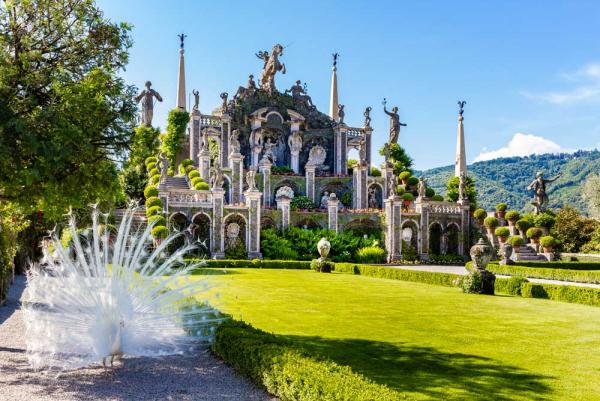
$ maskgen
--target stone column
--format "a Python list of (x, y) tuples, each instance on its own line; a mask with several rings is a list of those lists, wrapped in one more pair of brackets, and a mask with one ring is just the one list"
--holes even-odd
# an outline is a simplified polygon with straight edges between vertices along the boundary
[(199, 153), (198, 158), (197, 156), (198, 161), (200, 177), (201, 177), (203, 181), (209, 183), (210, 173), (210, 153), (207, 148)]
[(230, 191), (232, 204), (238, 204), (242, 202), (243, 176), (243, 161), (244, 157), (239, 153), (231, 153), (229, 159), (229, 163), (232, 171), (231, 174), (231, 186)]
[(384, 161), (381, 166), (381, 171), (384, 181), (383, 185), (384, 189), (383, 197), (385, 198), (395, 194), (395, 188), (389, 188), (389, 185), (390, 177), (394, 175), (393, 171), (393, 167), (391, 165), (387, 165)]
[(246, 240), (246, 244), (248, 256), (249, 259), (261, 259), (262, 255), (260, 251), (260, 230), (261, 226), (260, 222), (261, 216), (261, 192), (255, 189), (253, 190), (249, 190), (244, 193), (247, 207), (248, 209), (248, 223)]
[(419, 232), (420, 232), (419, 241), (419, 250), (418, 250), (421, 261), (428, 261), (429, 239), (429, 203), (426, 201), (417, 199), (415, 202), (416, 213), (420, 213)]
[(347, 127), (344, 125), (338, 125), (334, 130), (334, 174), (339, 175), (347, 175)]
[(220, 153), (221, 167), (226, 169), (229, 165), (228, 158), (230, 153), (229, 152), (229, 138), (231, 129), (230, 124), (231, 119), (229, 115), (224, 114), (221, 119), (221, 134)]
[(338, 219), (339, 201), (336, 195), (332, 193), (327, 201), (328, 215), (328, 226), (329, 230), (334, 230), (337, 234), (338, 230)]
[(290, 209), (291, 199), (286, 196), (281, 196), (276, 199), (277, 204), (277, 208), (281, 211), (281, 230), (285, 231), (289, 227), (290, 221)]
[(467, 199), (456, 202), (461, 206), (461, 231), (459, 235), (458, 253), (462, 256), (466, 256), (470, 249), (470, 208), (469, 201)]
[(305, 165), (305, 172), (306, 192), (306, 196), (311, 199), (316, 204), (315, 184), (316, 168), (314, 165)]
[(199, 149), (201, 136), (200, 133), (200, 122), (201, 116), (199, 111), (196, 108), (191, 115), (190, 124), (189, 122), (191, 128), (189, 136), (189, 141), (190, 145), (189, 147), (190, 153), (189, 157), (193, 162), (195, 166), (199, 166)]
[(271, 206), (271, 191), (270, 187), (271, 175), (271, 170), (272, 164), (269, 159), (263, 158), (259, 163), (259, 171), (263, 177), (263, 201), (265, 206)]
[(386, 228), (385, 237), (385, 245), (387, 253), (387, 262), (392, 263), (401, 260), (402, 256), (401, 219), (402, 198), (396, 195), (394, 195), (384, 200)]
[(368, 190), (367, 186), (368, 168), (366, 164), (362, 165), (359, 163), (353, 167), (353, 209), (364, 209), (368, 208)]
[(372, 133), (372, 128), (370, 127), (365, 127), (364, 131), (365, 135), (366, 156), (368, 167), (368, 173), (370, 176), (371, 167), (372, 163), (371, 162), (371, 153), (372, 147), (371, 143)]
[(213, 259), (223, 259), (225, 255), (224, 251), (225, 247), (224, 241), (223, 222), (223, 211), (225, 190), (221, 188), (216, 189), (212, 189), (213, 203), (213, 210), (212, 225), (211, 229), (212, 233), (211, 238), (212, 238), (211, 245), (212, 249), (211, 251)]

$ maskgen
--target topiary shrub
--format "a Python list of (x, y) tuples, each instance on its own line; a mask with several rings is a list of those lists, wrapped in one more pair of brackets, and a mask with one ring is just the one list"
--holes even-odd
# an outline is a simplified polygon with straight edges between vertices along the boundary
[(547, 229), (551, 229), (554, 225), (556, 221), (556, 217), (548, 213), (542, 213), (540, 214), (535, 216), (534, 222), (536, 227), (543, 227)]
[(433, 188), (429, 187), (426, 188), (425, 196), (429, 198), (433, 198), (431, 197), (435, 196), (435, 190)]
[(157, 161), (157, 157), (153, 156), (149, 157), (148, 156), (145, 160), (145, 163), (146, 165), (150, 163), (156, 163)]
[(486, 218), (487, 214), (487, 211), (483, 209), (479, 208), (480, 209), (476, 209), (473, 213), (473, 217), (478, 221), (482, 221)]
[(403, 171), (398, 175), (399, 179), (403, 181), (407, 181), (412, 175), (413, 174), (409, 171)]
[(497, 212), (505, 212), (507, 208), (507, 204), (505, 203), (498, 203), (495, 208)]
[(160, 206), (153, 206), (151, 207), (146, 209), (146, 216), (148, 217), (160, 214), (162, 211), (162, 207)]
[(305, 196), (296, 196), (291, 200), (290, 205), (291, 210), (302, 209), (308, 209), (313, 208), (316, 206), (313, 202), (309, 197)]
[(152, 168), (154, 169), (149, 170), (148, 175), (149, 173), (149, 176), (159, 175), (160, 177), (160, 173), (158, 169), (156, 168)]
[(151, 197), (158, 197), (158, 190), (155, 186), (149, 185), (144, 190), (144, 195), (146, 199), (150, 198)]
[(513, 222), (513, 223), (519, 220), (520, 216), (519, 212), (515, 210), (511, 210), (507, 212), (506, 211), (505, 217), (509, 222)]
[(522, 287), (523, 283), (529, 282), (527, 278), (515, 276), (503, 279), (496, 279), (495, 284), (495, 288), (496, 292), (517, 296), (520, 296), (522, 292)]
[(414, 187), (418, 186), (419, 182), (419, 179), (416, 177), (413, 176), (409, 177), (407, 181), (407, 185), (410, 187)]
[(534, 227), (530, 227), (526, 232), (526, 234), (527, 238), (532, 239), (539, 239), (543, 234), (542, 230), (540, 228)]
[(152, 207), (154, 206), (158, 206), (162, 207), (162, 201), (157, 197), (150, 197), (146, 199), (145, 205), (147, 209)]
[(494, 274), (486, 270), (476, 269), (463, 278), (461, 285), (463, 292), (468, 293), (483, 294), (490, 295), (494, 295), (494, 286), (495, 278)]
[(191, 186), (195, 188), (198, 183), (205, 182), (199, 177), (193, 177), (195, 178), (191, 178)]
[(147, 171), (150, 171), (154, 169), (157, 169), (157, 164), (153, 162), (146, 164), (146, 167)]
[(201, 181), (194, 185), (194, 189), (197, 190), (208, 190), (209, 188), (209, 184), (203, 181)]
[(510, 234), (510, 232), (508, 228), (506, 227), (497, 227), (494, 232), (495, 235), (499, 237), (508, 237)]
[(444, 200), (444, 197), (441, 195), (437, 195), (437, 194), (432, 197), (432, 201), (440, 202)]
[(491, 216), (484, 219), (484, 225), (489, 229), (494, 229), (498, 226), (499, 222), (497, 218)]
[(524, 245), (524, 243), (523, 239), (519, 236), (511, 236), (510, 238), (509, 236), (508, 243), (511, 245), (516, 248), (518, 248)]
[(371, 168), (371, 172), (370, 172), (372, 177), (380, 177), (382, 175), (380, 170), (377, 167), (373, 166)]
[(180, 164), (184, 166), (185, 167), (192, 165), (193, 165), (193, 161), (190, 159), (185, 159), (183, 160), (182, 160)]
[(557, 245), (557, 243), (556, 239), (552, 236), (548, 235), (549, 236), (544, 236), (540, 238), (540, 244), (543, 248), (547, 248), (550, 249)]
[(185, 166), (184, 169), (185, 173), (187, 174), (195, 169), (196, 168), (192, 165), (187, 165), (189, 166)]
[(384, 263), (385, 259), (385, 250), (378, 246), (370, 246), (361, 248), (357, 252), (357, 261), (363, 263), (368, 263), (377, 264)]
[(154, 215), (149, 217), (148, 218), (148, 223), (149, 225), (160, 226), (166, 226), (166, 220), (164, 216), (160, 215)]
[(168, 235), (168, 230), (166, 226), (156, 226), (151, 229), (151, 234), (156, 238), (166, 238)]
[(329, 261), (321, 261), (317, 259), (313, 259), (315, 260), (312, 260), (310, 265), (311, 269), (317, 271), (317, 272), (330, 273), (334, 268), (334, 263)]
[(200, 174), (198, 170), (193, 169), (188, 173), (188, 177), (191, 179), (198, 177), (200, 177)]
[(403, 201), (407, 202), (411, 202), (414, 201), (414, 196), (413, 194), (409, 192), (406, 192), (402, 194), (402, 197)]
[(405, 193), (405, 187), (402, 185), (398, 185), (396, 188), (396, 195), (401, 196)]
[(532, 225), (527, 219), (521, 218), (515, 224), (515, 225), (521, 233), (523, 233), (527, 231)]
[(153, 175), (155, 176), (151, 176), (149, 180), (149, 184), (153, 185), (157, 185), (159, 183), (160, 179), (160, 175)]

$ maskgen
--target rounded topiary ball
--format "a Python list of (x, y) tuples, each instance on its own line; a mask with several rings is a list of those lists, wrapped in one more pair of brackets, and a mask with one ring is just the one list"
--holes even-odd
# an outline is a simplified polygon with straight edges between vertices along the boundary
[(412, 173), (409, 171), (402, 171), (398, 176), (400, 180), (407, 180), (411, 177)]
[(209, 187), (208, 183), (202, 181), (193, 186), (196, 191), (197, 190), (208, 190), (209, 188)]
[(433, 188), (429, 187), (426, 188), (425, 196), (431, 198), (435, 195), (435, 190)]
[(168, 235), (168, 230), (166, 226), (156, 226), (152, 228), (151, 233), (155, 238), (166, 238)]
[(502, 212), (506, 211), (507, 207), (507, 204), (505, 203), (500, 203), (496, 205), (496, 211), (498, 212)]
[(515, 221), (519, 220), (520, 216), (519, 212), (515, 210), (511, 210), (507, 212), (506, 211), (505, 218), (510, 221)]
[(519, 236), (512, 236), (508, 239), (508, 243), (514, 247), (520, 247), (524, 245), (524, 243), (523, 239)]
[(486, 210), (479, 208), (480, 209), (476, 209), (473, 213), (473, 217), (477, 220), (484, 220), (487, 215), (487, 214)]
[(419, 183), (419, 179), (416, 177), (412, 176), (410, 177), (409, 177), (407, 181), (407, 185), (413, 187), (417, 186)]
[(190, 179), (192, 187), (195, 187), (198, 183), (203, 182), (202, 178), (198, 177), (195, 177)]
[(146, 208), (148, 209), (154, 206), (158, 206), (163, 207), (161, 199), (157, 197), (148, 197), (145, 203)]
[(155, 226), (165, 226), (166, 224), (166, 220), (164, 216), (160, 215), (153, 215), (148, 218), (148, 224)]
[(436, 201), (440, 202), (444, 200), (443, 196), (439, 195), (438, 196), (437, 194), (432, 197), (432, 201)]
[(160, 206), (153, 206), (151, 207), (146, 209), (146, 216), (148, 217), (160, 214), (162, 211), (162, 207)]
[(530, 227), (526, 232), (526, 234), (527, 238), (534, 239), (540, 238), (543, 234), (542, 230), (540, 228), (534, 227)]
[(146, 199), (152, 197), (157, 197), (158, 195), (158, 190), (155, 186), (149, 185), (144, 190), (144, 195)]
[(508, 228), (506, 227), (499, 227), (495, 229), (495, 235), (501, 237), (508, 237), (510, 234), (510, 232)]
[(188, 173), (188, 177), (191, 179), (198, 177), (200, 177), (200, 172), (199, 174), (198, 170), (193, 170)]
[(497, 218), (493, 217), (490, 216), (490, 217), (485, 218), (484, 223), (485, 226), (489, 228), (495, 228), (497, 227), (499, 223)]

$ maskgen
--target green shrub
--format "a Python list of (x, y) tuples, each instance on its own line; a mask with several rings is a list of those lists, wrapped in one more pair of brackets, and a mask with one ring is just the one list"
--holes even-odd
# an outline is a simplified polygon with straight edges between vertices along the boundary
[(496, 236), (503, 237), (508, 237), (510, 234), (510, 232), (508, 228), (506, 227), (497, 227), (494, 232)]
[(528, 221), (530, 224), (530, 226), (534, 226), (535, 224), (535, 215), (528, 213), (521, 215), (521, 219)]
[(256, 329), (245, 323), (231, 320), (222, 323), (217, 330), (211, 350), (241, 373), (283, 401), (313, 401), (317, 400), (340, 401), (346, 400), (361, 401), (389, 401), (402, 399), (402, 395), (386, 386), (375, 383), (361, 375), (353, 372), (350, 367), (337, 364), (326, 359), (312, 356), (285, 338)]
[(157, 157), (151, 156), (152, 157), (148, 157), (145, 159), (145, 163), (146, 165), (150, 163), (156, 163), (157, 161)]
[(557, 242), (555, 238), (551, 236), (544, 236), (540, 238), (540, 243), (542, 247), (549, 248), (553, 247), (557, 245)]
[(526, 234), (527, 238), (534, 239), (540, 238), (543, 234), (542, 230), (540, 228), (534, 227), (530, 227), (526, 232)]
[(151, 229), (151, 234), (156, 238), (166, 238), (168, 235), (168, 230), (166, 226), (156, 226)]
[(363, 263), (376, 263), (374, 264), (384, 263), (385, 259), (385, 250), (378, 246), (370, 246), (364, 247), (359, 249), (357, 253), (357, 261)]
[(488, 264), (487, 269), (496, 274), (514, 276), (564, 281), (600, 284), (600, 271), (558, 269), (550, 267), (552, 263), (546, 263), (539, 267), (530, 267), (522, 266), (518, 260), (515, 265), (501, 265), (494, 263)]
[(401, 196), (405, 193), (405, 187), (402, 185), (398, 185), (396, 188), (396, 195)]
[(427, 187), (426, 189), (425, 196), (429, 198), (433, 198), (431, 197), (435, 196), (435, 190), (432, 188), (431, 187)]
[(275, 229), (263, 229), (261, 231), (260, 246), (262, 254), (265, 259), (292, 260), (298, 259), (298, 254), (292, 247), (292, 245), (289, 240), (280, 235)]
[(145, 205), (147, 209), (148, 209), (154, 206), (161, 206), (162, 208), (162, 201), (157, 197), (150, 197), (146, 199)]
[(202, 182), (205, 182), (199, 177), (193, 177), (195, 178), (191, 178), (190, 182), (191, 182), (192, 187), (196, 188), (196, 185)]
[(520, 247), (524, 245), (524, 243), (523, 239), (519, 236), (510, 236), (507, 242), (514, 247)]
[(149, 180), (149, 184), (153, 185), (157, 185), (159, 183), (160, 179), (160, 175), (153, 175), (155, 176), (151, 176)]
[(152, 168), (154, 169), (149, 170), (148, 175), (149, 173), (149, 176), (159, 175), (160, 177), (160, 173), (158, 169), (156, 168)]
[(516, 222), (520, 218), (520, 214), (518, 211), (514, 210), (511, 210), (507, 212), (506, 211), (505, 218), (508, 220)]
[(294, 173), (294, 170), (288, 166), (272, 166), (271, 171), (272, 173), (279, 174), (287, 174)]
[(440, 202), (444, 200), (444, 197), (441, 195), (437, 195), (437, 194), (432, 197), (432, 201), (435, 201)]
[(476, 209), (473, 213), (473, 217), (477, 220), (482, 220), (486, 218), (487, 216), (487, 211), (483, 209), (479, 208), (480, 209)]
[(371, 168), (371, 176), (374, 177), (380, 177), (382, 174), (380, 170), (377, 167), (373, 166)]
[(290, 206), (291, 210), (304, 209), (308, 209), (313, 208), (316, 206), (313, 202), (309, 197), (305, 196), (295, 196), (291, 201)]
[(190, 159), (185, 159), (183, 160), (182, 160), (180, 164), (184, 166), (185, 167), (192, 165), (193, 165), (193, 161)]
[(494, 229), (498, 226), (499, 222), (497, 218), (495, 217), (490, 216), (490, 217), (485, 218), (484, 223), (485, 227), (492, 229)]
[(589, 262), (567, 261), (555, 261), (548, 263), (549, 262), (527, 261), (519, 261), (518, 264), (519, 266), (539, 268), (565, 269), (570, 270), (600, 270), (600, 262)]
[(152, 197), (158, 197), (158, 189), (154, 186), (148, 185), (144, 190), (144, 195), (146, 199)]
[(556, 217), (548, 213), (541, 213), (543, 214), (536, 215), (534, 221), (535, 226), (550, 229), (554, 226), (556, 219)]
[(148, 172), (154, 169), (157, 169), (157, 164), (153, 162), (146, 164), (146, 169)]
[[(253, 268), (276, 269), (310, 269), (310, 261), (285, 260), (264, 260), (256, 259), (252, 260), (242, 259), (233, 260), (227, 259), (222, 259), (220, 260), (205, 260), (205, 265), (202, 267), (211, 268)], [(201, 260), (192, 258), (186, 260), (192, 262), (198, 262)], [(199, 273), (195, 271), (194, 274)]]
[(166, 226), (166, 220), (164, 216), (160, 215), (154, 215), (149, 217), (148, 218), (148, 223), (149, 225), (160, 226)]
[(404, 192), (406, 193), (402, 194), (402, 199), (407, 202), (411, 202), (414, 201), (414, 196), (413, 194), (409, 192)]
[(162, 211), (162, 207), (160, 206), (153, 206), (151, 207), (146, 209), (146, 216), (148, 217), (160, 214)]
[(522, 218), (515, 223), (515, 225), (521, 233), (522, 232), (526, 232), (532, 225), (532, 224), (529, 220)]
[(197, 190), (209, 190), (209, 184), (203, 181), (194, 185), (194, 189)]
[(416, 177), (412, 176), (408, 178), (407, 182), (407, 186), (411, 187), (415, 187), (418, 186), (419, 182), (419, 179)]
[(505, 203), (498, 203), (495, 208), (497, 212), (502, 212), (506, 211), (508, 205)]
[(461, 280), (461, 288), (464, 293), (481, 293), (483, 286), (483, 278), (481, 273), (478, 268), (473, 270)]
[(310, 266), (312, 270), (319, 272), (327, 273), (331, 273), (334, 268), (334, 263), (330, 261), (322, 261), (317, 259), (313, 259), (310, 263)]
[(436, 265), (462, 265), (465, 263), (465, 259), (463, 256), (450, 254), (443, 255), (439, 255), (429, 254), (429, 262)]
[(528, 282), (527, 278), (521, 277), (512, 277), (508, 278), (496, 278), (494, 286), (496, 293), (508, 294), (509, 295), (520, 296), (521, 292), (522, 284)]
[(187, 174), (194, 170), (196, 168), (192, 165), (188, 165), (187, 167), (186, 165), (184, 169), (186, 174)]
[(522, 285), (522, 296), (528, 298), (538, 298), (582, 304), (596, 306), (600, 306), (600, 289), (587, 287), (533, 283), (529, 282)]
[(379, 278), (390, 279), (446, 286), (452, 287), (456, 286), (455, 282), (460, 282), (463, 276), (456, 274), (431, 272), (425, 271), (409, 270), (380, 266), (375, 266), (351, 263), (335, 263), (335, 270), (336, 272), (353, 274)]
[(191, 181), (193, 178), (200, 177), (200, 175), (199, 171), (194, 169), (195, 170), (191, 170), (188, 174), (188, 178), (189, 177)]
[(399, 179), (404, 181), (409, 179), (412, 175), (413, 174), (409, 171), (403, 171), (398, 175)]

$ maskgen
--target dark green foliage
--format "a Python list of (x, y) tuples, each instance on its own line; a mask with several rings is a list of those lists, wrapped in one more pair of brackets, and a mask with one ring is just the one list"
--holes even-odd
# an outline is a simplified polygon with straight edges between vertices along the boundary
[(538, 298), (582, 304), (594, 306), (600, 306), (600, 289), (596, 288), (573, 286), (557, 285), (534, 283), (522, 283), (522, 296), (528, 298)]
[(265, 259), (292, 260), (298, 259), (298, 253), (292, 249), (292, 245), (289, 240), (279, 235), (275, 229), (263, 229), (261, 232), (261, 242), (260, 247), (262, 255)]
[(587, 243), (591, 241), (593, 233), (600, 225), (597, 221), (583, 217), (576, 209), (567, 206), (561, 209), (556, 215), (556, 221), (551, 233), (559, 242), (559, 250), (566, 252), (578, 252)]
[[(581, 187), (589, 175), (600, 171), (600, 151), (579, 151), (572, 154), (549, 154), (497, 159), (475, 163), (469, 166), (469, 173), (477, 182), (478, 205), (488, 210), (492, 210), (497, 203), (504, 202), (508, 204), (510, 209), (514, 209), (522, 212), (531, 211), (532, 192), (527, 190), (527, 186), (534, 179), (536, 171), (544, 171), (546, 176), (551, 177), (559, 171), (563, 174), (561, 178), (547, 187), (551, 208), (559, 208), (565, 205), (570, 205), (581, 211), (588, 210), (587, 200), (581, 196)], [(428, 184), (439, 193), (444, 190), (448, 179), (454, 175), (454, 165), (414, 173), (417, 175), (425, 175), (428, 179)]]
[[(403, 148), (397, 144), (392, 144), (390, 148), (390, 161), (393, 165), (393, 171), (394, 175), (398, 175), (405, 171), (410, 171), (413, 164), (413, 161)], [(384, 148), (380, 148), (380, 155), (385, 156)]]
[(532, 225), (529, 220), (528, 220), (524, 218), (520, 218), (515, 224), (515, 225), (520, 232), (526, 232)]
[(534, 227), (530, 227), (526, 232), (527, 239), (528, 238), (532, 239), (536, 239), (540, 238), (543, 234), (542, 230), (540, 228)]
[(350, 208), (352, 205), (352, 193), (351, 191), (347, 191), (341, 196), (340, 200), (343, 205), (348, 208)]
[[(185, 131), (189, 120), (189, 115), (187, 112), (176, 109), (174, 109), (169, 112), (167, 120), (167, 129), (162, 141), (162, 149), (166, 154), (170, 166), (175, 166), (176, 158), (177, 154), (181, 151), (185, 135)], [(169, 174), (173, 175), (173, 167), (170, 167)]]
[(272, 166), (271, 171), (272, 173), (277, 174), (292, 174), (294, 173), (293, 169), (287, 166)]
[(151, 197), (147, 198), (145, 205), (147, 209), (152, 207), (155, 206), (161, 206), (162, 208), (162, 201), (157, 197)]
[(580, 251), (586, 253), (600, 253), (600, 223), (592, 233), (590, 237), (590, 241), (588, 242), (580, 248)]
[(335, 272), (347, 273), (387, 279), (392, 279), (430, 284), (447, 286), (452, 287), (456, 286), (456, 282), (461, 282), (461, 275), (448, 273), (442, 273), (401, 269), (379, 266), (374, 266), (350, 263), (335, 263)]
[[(460, 181), (459, 177), (454, 176), (448, 180), (446, 187), (446, 200), (453, 202), (457, 201), (459, 196), (458, 191), (459, 181)], [(475, 181), (472, 177), (468, 176), (466, 179), (466, 191), (467, 197), (470, 203), (471, 210), (475, 210), (477, 205), (477, 194), (475, 185)]]
[(226, 247), (225, 252), (225, 258), (230, 259), (247, 259), (247, 250), (245, 244), (239, 237), (234, 245)]
[(487, 270), (473, 269), (468, 275), (463, 278), (461, 285), (463, 292), (468, 293), (491, 295), (494, 295), (495, 291), (495, 278), (494, 274)]
[(437, 265), (462, 265), (465, 263), (465, 259), (463, 256), (457, 255), (448, 254), (444, 255), (440, 255), (430, 254), (429, 257), (429, 263)]
[(507, 204), (505, 203), (498, 203), (495, 208), (497, 212), (502, 212), (506, 211), (507, 207)]
[(405, 201), (410, 202), (414, 201), (414, 195), (412, 193), (406, 192), (402, 194), (402, 199)]
[(427, 186), (425, 196), (429, 198), (433, 198), (431, 197), (435, 196), (435, 190), (432, 188)]
[(538, 265), (544, 265), (539, 267), (526, 267), (521, 265), (521, 262), (515, 265), (501, 265), (493, 263), (487, 265), (487, 269), (499, 275), (504, 275), (544, 279), (566, 281), (589, 283), (600, 283), (600, 270), (596, 271), (582, 270), (571, 270), (564, 268), (553, 268), (554, 263), (538, 263)]
[(473, 217), (477, 220), (482, 220), (486, 218), (487, 214), (486, 210), (479, 208), (480, 209), (476, 209), (473, 213)]
[(357, 253), (357, 261), (361, 263), (370, 263), (379, 264), (385, 262), (385, 253), (386, 253), (384, 249), (378, 246), (370, 246), (364, 247), (359, 249)]
[(506, 219), (511, 221), (515, 221), (515, 222), (520, 219), (520, 215), (518, 211), (514, 210), (509, 210), (511, 211), (506, 212), (505, 217)]
[[(160, 143), (159, 138), (159, 130), (151, 127), (139, 126), (134, 129), (131, 145), (131, 149), (128, 160), (124, 164), (123, 169), (120, 174), (121, 181), (125, 195), (131, 200), (135, 199), (139, 200), (143, 199), (142, 192), (148, 180), (148, 177), (153, 175), (148, 172), (155, 171), (158, 175), (158, 171), (155, 159), (151, 159), (158, 151)], [(146, 169), (144, 169), (144, 161), (146, 161), (145, 165)]]
[(413, 176), (410, 176), (407, 181), (407, 185), (412, 188), (416, 188), (419, 182), (419, 180), (417, 177)]
[(311, 270), (313, 270), (317, 272), (327, 273), (331, 273), (334, 267), (334, 263), (330, 261), (322, 261), (318, 259), (314, 259), (310, 262), (310, 266)]
[(535, 216), (534, 222), (535, 226), (550, 229), (554, 226), (556, 219), (555, 215), (549, 212), (545, 212)]
[[(274, 260), (262, 260), (258, 259), (248, 260), (244, 259), (234, 260), (223, 259), (221, 260), (205, 260), (204, 263), (206, 268), (253, 268), (276, 269), (310, 269), (310, 262), (308, 261)], [(199, 262), (199, 259), (187, 259), (187, 261), (194, 262)], [(202, 274), (202, 271), (195, 271), (194, 274)]]
[(405, 194), (405, 189), (404, 185), (398, 185), (396, 188), (396, 195), (403, 196), (401, 195)]
[(485, 227), (490, 228), (495, 228), (498, 226), (499, 222), (497, 218), (491, 216), (484, 219), (484, 223)]
[(291, 210), (315, 208), (315, 204), (313, 202), (309, 197), (305, 196), (297, 196), (292, 199), (290, 206)]
[(529, 281), (523, 277), (511, 277), (509, 278), (496, 278), (494, 285), (495, 291), (497, 293), (512, 295), (517, 296), (521, 296), (522, 287), (523, 283), (527, 283)]
[(557, 245), (557, 242), (555, 238), (551, 236), (544, 236), (540, 238), (540, 243), (542, 247), (549, 248), (553, 247)]
[(495, 229), (494, 233), (496, 236), (503, 237), (507, 237), (510, 235), (510, 231), (509, 230), (507, 227), (499, 227)]
[(389, 401), (401, 399), (401, 395), (385, 386), (376, 384), (363, 376), (353, 372), (349, 367), (339, 365), (328, 360), (312, 356), (285, 339), (259, 330), (239, 321), (227, 321), (218, 328), (212, 348), (214, 352), (241, 373), (283, 401), (311, 401), (318, 400), (341, 401), (353, 400), (358, 401)]
[(434, 201), (436, 201), (440, 202), (444, 200), (443, 196), (437, 194), (432, 197), (433, 202)]
[(149, 185), (144, 190), (144, 194), (145, 198), (156, 197), (158, 196), (158, 191), (157, 187)]
[(402, 243), (402, 261), (405, 263), (413, 263), (418, 262), (420, 258), (419, 254), (414, 246), (410, 243), (403, 240)]
[(370, 175), (374, 177), (380, 177), (382, 174), (380, 170), (377, 167), (373, 166), (372, 165)]
[(507, 242), (514, 247), (520, 247), (524, 245), (524, 240), (519, 236), (510, 236)]
[(566, 261), (556, 261), (548, 263), (546, 262), (524, 261), (519, 261), (518, 266), (537, 268), (567, 269), (570, 270), (600, 270), (600, 262), (588, 262)]

